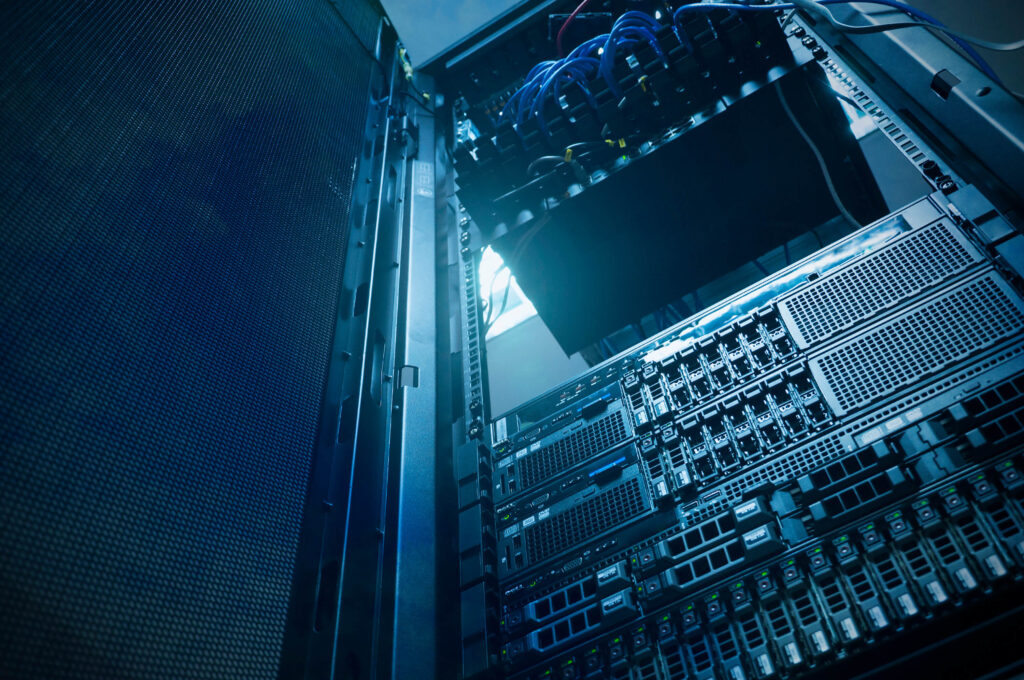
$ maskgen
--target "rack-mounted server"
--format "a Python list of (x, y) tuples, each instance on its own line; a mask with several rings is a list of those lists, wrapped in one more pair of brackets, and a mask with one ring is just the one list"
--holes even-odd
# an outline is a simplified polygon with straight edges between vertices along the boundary
[[(511, 678), (556, 672), (561, 677), (638, 677), (738, 677), (796, 677), (818, 670), (840, 673), (879, 645), (996, 601), (1013, 611), (1022, 563), (1019, 444), (1023, 439), (1024, 308), (1018, 271), (987, 254), (978, 226), (963, 218), (957, 195), (937, 194), (849, 237), (853, 241), (881, 233), (879, 246), (819, 273), (842, 243), (793, 267), (804, 272), (787, 291), (762, 301), (756, 288), (739, 296), (756, 304), (726, 303), (705, 313), (713, 323), (685, 323), (612, 362), (620, 380), (610, 383), (584, 373), (571, 399), (553, 400), (565, 387), (537, 399), (551, 408), (543, 420), (510, 411), (491, 426), (505, 435), (488, 453), (482, 480), (494, 481), (485, 521), (493, 521), (496, 570), (474, 587), (492, 592), (501, 667)], [(480, 537), (473, 535), (459, 549), (471, 551)]]

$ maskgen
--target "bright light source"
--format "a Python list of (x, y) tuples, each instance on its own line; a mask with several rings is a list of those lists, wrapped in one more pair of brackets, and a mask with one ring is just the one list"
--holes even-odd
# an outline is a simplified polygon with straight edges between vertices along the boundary
[(604, 52), (604, 48), (600, 46), (597, 52), (598, 55), (602, 55)]
[[(479, 268), (480, 294), (485, 307), (491, 306), (495, 308), (492, 314), (498, 314), (497, 318), (491, 318), (491, 324), (486, 333), (486, 338), (490, 339), (536, 315), (536, 310), (532, 304), (525, 296), (508, 269), (504, 267), (502, 258), (492, 248), (488, 247), (482, 251)], [(485, 310), (484, 317), (488, 316)]]
[(660, 10), (656, 10), (654, 14), (654, 19), (659, 20), (662, 18), (662, 14)]
[[(859, 140), (877, 128), (872, 117), (858, 108), (852, 105), (842, 97), (839, 97), (839, 102), (847, 117), (850, 123), (850, 126), (855, 138)], [(826, 72), (828, 79), (833, 90), (839, 94), (846, 96), (847, 89), (842, 82), (831, 73)]]

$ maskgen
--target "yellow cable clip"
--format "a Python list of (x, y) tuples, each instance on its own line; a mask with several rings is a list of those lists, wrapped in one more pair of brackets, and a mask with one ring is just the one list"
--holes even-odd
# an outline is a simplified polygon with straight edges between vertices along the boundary
[(565, 151), (564, 156), (564, 160), (567, 164), (571, 161), (572, 157), (572, 153), (573, 153), (571, 148), (567, 148)]
[(407, 56), (407, 49), (403, 46), (399, 48), (399, 56), (404, 74), (406, 79), (412, 81), (414, 70)]

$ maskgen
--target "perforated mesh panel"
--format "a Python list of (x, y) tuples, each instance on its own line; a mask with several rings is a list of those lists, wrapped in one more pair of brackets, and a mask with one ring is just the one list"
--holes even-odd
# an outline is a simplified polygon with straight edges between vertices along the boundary
[(375, 69), (327, 2), (7, 2), (0, 6), (0, 388), (0, 678), (275, 678), (303, 503), (339, 290), (355, 160), (360, 151), (369, 79)]
[(551, 518), (539, 522), (526, 529), (526, 545), (530, 559), (536, 562), (569, 548), (586, 539), (601, 533), (643, 512), (648, 506), (641, 491), (639, 479), (634, 477), (619, 485), (596, 495)]
[(1024, 329), (1024, 317), (1019, 306), (997, 282), (992, 273), (954, 290), (810, 362), (818, 366), (838, 405), (846, 411), (862, 406), (960, 360), (1000, 339)]
[(790, 314), (805, 343), (812, 344), (869, 317), (878, 311), (907, 298), (963, 269), (979, 259), (978, 253), (954, 235), (946, 223), (940, 222), (905, 237), (896, 243), (835, 274), (826, 277), (781, 303)]
[(588, 425), (569, 436), (562, 439), (520, 459), (519, 464), (519, 473), (523, 489), (542, 482), (559, 473), (613, 446), (626, 438), (626, 432), (622, 417), (619, 412), (614, 412)]

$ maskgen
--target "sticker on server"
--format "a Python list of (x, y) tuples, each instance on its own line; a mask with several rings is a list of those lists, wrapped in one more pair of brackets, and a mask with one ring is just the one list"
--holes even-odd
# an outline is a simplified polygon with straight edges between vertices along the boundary
[(414, 161), (413, 168), (413, 183), (415, 195), (430, 198), (434, 198), (434, 172), (432, 163), (422, 161)]

